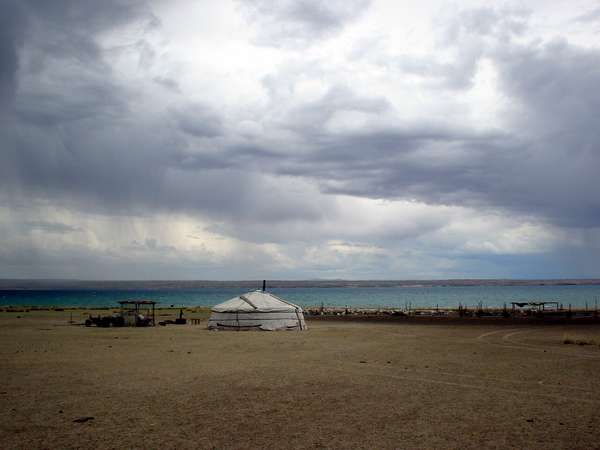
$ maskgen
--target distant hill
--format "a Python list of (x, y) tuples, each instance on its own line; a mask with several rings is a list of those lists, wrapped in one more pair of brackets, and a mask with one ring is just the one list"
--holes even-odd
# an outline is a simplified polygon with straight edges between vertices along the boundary
[[(171, 290), (182, 289), (213, 288), (237, 288), (258, 289), (262, 288), (262, 280), (216, 281), (204, 280), (148, 280), (110, 281), (35, 279), (0, 279), (0, 290), (124, 290), (157, 289)], [(307, 288), (311, 287), (328, 288), (334, 288), (345, 287), (349, 288), (372, 287), (422, 287), (445, 286), (530, 286), (549, 285), (553, 286), (564, 285), (600, 285), (600, 279), (530, 279), (526, 280), (504, 279), (449, 279), (445, 280), (267, 280), (267, 288)]]

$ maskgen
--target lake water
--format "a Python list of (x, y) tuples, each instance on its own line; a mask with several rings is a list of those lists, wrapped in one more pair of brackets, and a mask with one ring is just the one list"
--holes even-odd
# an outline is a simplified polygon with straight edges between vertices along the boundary
[[(427, 287), (393, 287), (375, 288), (369, 287), (345, 288), (275, 288), (270, 290), (276, 295), (305, 307), (323, 305), (327, 306), (374, 307), (389, 307), (402, 308), (410, 304), (413, 308), (418, 307), (457, 307), (459, 303), (472, 307), (480, 302), (489, 307), (502, 307), (504, 303), (515, 301), (558, 301), (566, 307), (570, 304), (574, 307), (585, 307), (587, 302), (589, 308), (593, 308), (596, 302), (600, 305), (600, 285), (570, 285), (568, 286), (449, 286)], [(108, 307), (115, 306), (117, 301), (127, 299), (149, 299), (157, 301), (162, 306), (212, 306), (248, 291), (243, 288), (202, 288), (200, 289), (84, 290), (0, 290), (0, 306)]]

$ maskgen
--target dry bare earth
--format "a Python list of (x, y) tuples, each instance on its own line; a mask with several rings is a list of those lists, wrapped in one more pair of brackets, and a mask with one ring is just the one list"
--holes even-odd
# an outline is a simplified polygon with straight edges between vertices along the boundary
[[(599, 347), (562, 344), (565, 333), (600, 342), (600, 327), (541, 326), (537, 327), (341, 323), (309, 322), (309, 332), (209, 332), (202, 326), (172, 326), (149, 329), (99, 329), (67, 325), (69, 312), (23, 313), (0, 313), (0, 447), (7, 449), (58, 448), (514, 448), (598, 448), (598, 428), (600, 424)], [(80, 423), (73, 420), (85, 417), (94, 418)]]

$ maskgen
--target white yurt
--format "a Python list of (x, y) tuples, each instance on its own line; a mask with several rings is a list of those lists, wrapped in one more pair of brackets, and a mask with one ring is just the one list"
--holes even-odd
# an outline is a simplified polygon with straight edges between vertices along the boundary
[(246, 330), (307, 330), (301, 306), (286, 301), (268, 292), (258, 290), (235, 297), (212, 308), (208, 324), (208, 328), (212, 330), (231, 330), (235, 331)]

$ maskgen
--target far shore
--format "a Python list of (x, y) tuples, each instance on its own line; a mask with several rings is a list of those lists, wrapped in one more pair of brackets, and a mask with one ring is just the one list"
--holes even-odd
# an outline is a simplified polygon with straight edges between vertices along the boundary
[[(184, 289), (221, 288), (235, 288), (256, 289), (262, 286), (262, 280), (230, 280), (226, 281), (214, 280), (71, 280), (49, 279), (0, 279), (0, 290), (43, 290), (47, 289), (76, 290), (80, 289), (85, 290), (91, 289), (96, 290), (112, 289), (120, 290), (155, 289), (159, 290)], [(462, 286), (558, 286), (600, 285), (600, 279), (454, 279), (420, 280), (318, 280), (267, 280), (268, 288), (382, 288), (397, 287), (412, 288)]]

